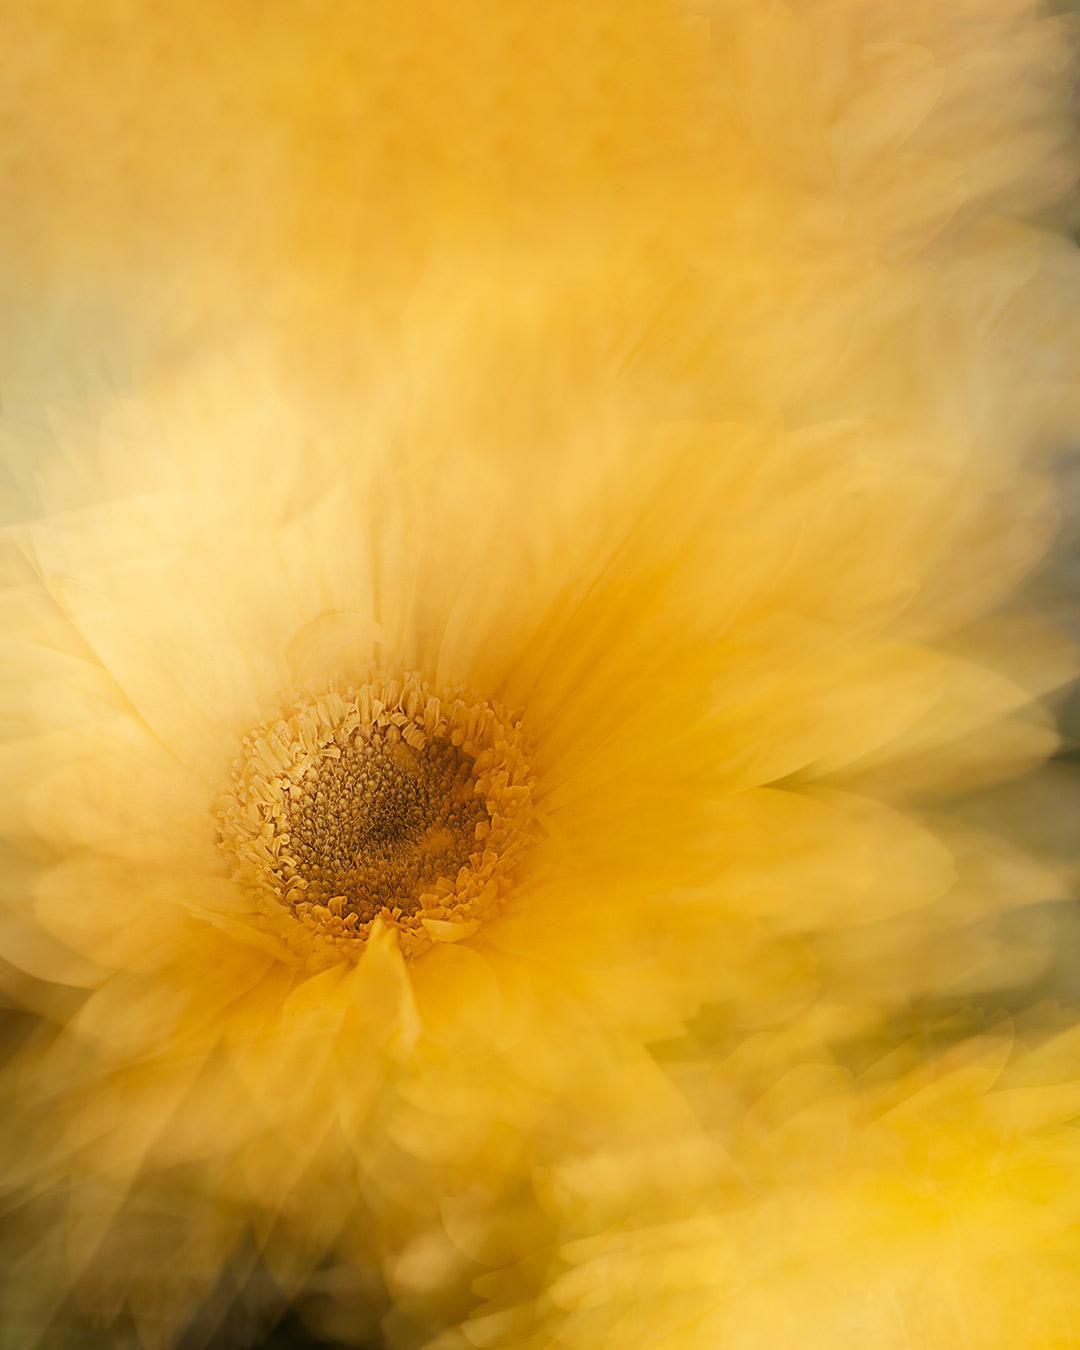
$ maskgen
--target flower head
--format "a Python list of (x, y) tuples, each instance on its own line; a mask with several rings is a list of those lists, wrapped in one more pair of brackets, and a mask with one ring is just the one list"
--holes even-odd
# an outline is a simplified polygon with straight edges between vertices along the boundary
[[(47, 1236), (35, 1272), (46, 1307), (64, 1289), (103, 1322), (125, 1307), (147, 1344), (174, 1340), (251, 1241), (288, 1298), (325, 1262), (383, 1263), (395, 1297), (437, 1329), (509, 1202), (540, 1168), (599, 1147), (641, 1149), (689, 1125), (691, 1111), (644, 1045), (680, 1037), (703, 1006), (728, 1007), (742, 1032), (827, 1014), (871, 1032), (905, 1000), (979, 970), (964, 928), (1054, 891), (1057, 872), (989, 848), (974, 828), (946, 830), (908, 806), (1023, 774), (1057, 744), (1033, 698), (1068, 673), (1065, 645), (1033, 621), (984, 617), (1040, 557), (1053, 524), (1052, 487), (1028, 452), (1056, 435), (1068, 403), (1027, 396), (1066, 365), (1044, 294), (1075, 283), (1055, 236), (987, 221), (991, 209), (1042, 210), (1063, 182), (1060, 108), (1001, 94), (938, 8), (851, 5), (719, 5), (708, 30), (661, 5), (541, 5), (508, 34), (487, 5), (418, 10), (436, 32), (459, 23), (469, 96), (457, 117), (455, 67), (410, 9), (358, 45), (352, 16), (274, 13), (258, 33), (206, 11), (150, 6), (139, 60), (108, 96), (142, 117), (80, 243), (57, 226), (42, 185), (27, 208), (43, 266), (73, 306), (105, 287), (109, 320), (92, 353), (136, 352), (126, 379), (56, 395), (55, 368), (93, 365), (75, 337), (37, 320), (47, 379), (14, 311), (12, 474), (3, 618), (14, 736), (4, 748), (5, 832), (16, 857), (0, 941), (12, 991), (44, 1021), (8, 1070), (14, 1110), (3, 1175)], [(161, 184), (158, 152), (176, 148), (171, 104), (147, 78), (155, 33), (170, 37), (163, 88), (236, 100), (216, 180), (218, 123)], [(1040, 79), (1057, 51), (1035, 18), (980, 0), (990, 41)], [(990, 151), (944, 96), (939, 61), (989, 119)], [(185, 1268), (164, 1274), (151, 1216), (184, 1235)], [(66, 47), (78, 91), (94, 85), (79, 27)], [(131, 276), (107, 285), (115, 236), (131, 246)], [(43, 116), (31, 71), (21, 126), (38, 135)], [(479, 89), (505, 108), (507, 140), (495, 138)], [(1012, 671), (1001, 633), (1022, 633), (1025, 659)], [(865, 959), (899, 932), (904, 960)], [(144, 186), (159, 185), (174, 211), (146, 207)], [(235, 91), (217, 66), (243, 50)]]

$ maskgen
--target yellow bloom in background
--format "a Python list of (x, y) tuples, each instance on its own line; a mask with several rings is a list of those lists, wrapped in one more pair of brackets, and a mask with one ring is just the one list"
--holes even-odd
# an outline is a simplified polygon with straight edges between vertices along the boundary
[[(771, 1090), (770, 1033), (805, 1047), (882, 1037), (916, 1001), (1024, 986), (1048, 955), (1010, 942), (1010, 918), (1068, 894), (1068, 868), (949, 803), (1034, 771), (1058, 744), (1038, 697), (1070, 677), (1069, 645), (1027, 605), (996, 609), (1042, 557), (1055, 524), (1053, 485), (1042, 459), (1071, 428), (1073, 248), (1048, 228), (1069, 180), (1062, 31), (1019, 4), (750, 3), (689, 14), (664, 5), (279, 6), (256, 21), (236, 7), (5, 8), (5, 47), (21, 53), (10, 107), (6, 429), (3, 822), (9, 853), (0, 946), (8, 995), (39, 1018), (9, 1062), (2, 1173), (20, 1249), (10, 1280), (12, 1344), (34, 1341), (64, 1298), (85, 1320), (154, 1347), (212, 1334), (224, 1300), (260, 1261), (284, 1303), (299, 1297), (324, 1330), (359, 1341), (390, 1300), (384, 1335), (404, 1347), (457, 1325), (478, 1345), (482, 1270), (542, 1272), (561, 1213), (543, 1178), (699, 1146), (693, 1094), (645, 1046), (682, 1040), (702, 1009), (721, 1009), (753, 1090)], [(841, 1181), (795, 1192), (766, 1168), (760, 1231), (839, 1206), (848, 1227), (892, 1214), (892, 1135), (869, 1132)], [(718, 1219), (706, 1193), (676, 1182), (663, 1200), (710, 1308)], [(567, 1310), (598, 1267), (582, 1245), (549, 1297)], [(523, 1313), (512, 1336), (548, 1336), (547, 1306), (504, 1291)], [(810, 1076), (801, 1090), (810, 1112), (832, 1110), (832, 1089)], [(950, 1158), (952, 1116), (925, 1129)], [(633, 1178), (608, 1208), (624, 1224)], [(753, 1267), (756, 1236), (730, 1238)], [(65, 1310), (56, 1337), (84, 1334)], [(1039, 1134), (1017, 1145), (1038, 1166)]]
[[(922, 1034), (856, 1075), (817, 1056), (781, 1070), (774, 1043), (745, 1047), (701, 1075), (695, 1099), (703, 1127), (651, 1149), (601, 1154), (546, 1171), (538, 1180), (539, 1201), (561, 1241), (551, 1252), (541, 1291), (529, 1302), (521, 1299), (539, 1264), (490, 1274), (477, 1283), (489, 1301), (460, 1332), (444, 1335), (438, 1345), (683, 1347), (896, 1346), (1058, 1347), (1076, 1345), (1080, 1324), (1077, 1296), (1077, 1136), (1076, 1027), (1052, 1028), (1055, 1015), (1042, 1008), (1021, 1034), (1004, 1018), (979, 1031), (942, 1024), (934, 1030), (954, 1045), (934, 1054)], [(751, 1102), (746, 1095), (770, 1061), (776, 1080)]]

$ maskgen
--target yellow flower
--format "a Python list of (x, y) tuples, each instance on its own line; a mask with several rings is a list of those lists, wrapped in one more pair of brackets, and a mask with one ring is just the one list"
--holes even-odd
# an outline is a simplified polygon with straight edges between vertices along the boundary
[[(538, 1190), (552, 1230), (559, 1233), (538, 1297), (522, 1302), (530, 1267), (490, 1274), (478, 1283), (489, 1300), (460, 1333), (446, 1335), (439, 1345), (618, 1346), (695, 1347), (870, 1346), (883, 1350), (899, 1346), (1053, 1347), (1076, 1344), (1078, 1245), (1077, 1030), (1058, 1028), (1045, 1010), (1028, 1023), (1035, 1036), (1016, 1037), (1007, 1018), (928, 1057), (924, 1032), (856, 1077), (817, 1056), (787, 1069), (755, 1100), (748, 1069), (759, 1073), (766, 1055), (738, 1053), (713, 1068), (698, 1106), (706, 1127), (649, 1149), (599, 1155), (545, 1172)], [(941, 1025), (933, 1033), (952, 1040), (958, 1028)]]
[[(1026, 859), (991, 852), (972, 829), (935, 832), (903, 811), (912, 793), (946, 795), (1024, 772), (1056, 745), (1030, 700), (1068, 671), (1060, 643), (1032, 622), (980, 618), (1039, 557), (1052, 524), (1050, 487), (1024, 460), (1061, 411), (1024, 388), (1068, 373), (1043, 292), (1072, 277), (1054, 237), (981, 219), (991, 209), (1039, 210), (1061, 185), (1059, 117), (1001, 94), (933, 10), (865, 2), (835, 10), (750, 4), (719, 9), (712, 33), (661, 6), (540, 6), (500, 34), (490, 5), (408, 11), (357, 47), (354, 16), (274, 15), (259, 33), (207, 11), (149, 7), (134, 59), (108, 48), (102, 75), (78, 25), (60, 45), (91, 149), (130, 145), (77, 226), (62, 173), (54, 194), (29, 165), (28, 235), (69, 306), (107, 293), (109, 319), (92, 352), (136, 352), (123, 388), (60, 396), (56, 369), (93, 365), (79, 338), (11, 316), (12, 476), (5, 580), (5, 832), (16, 855), (0, 939), (11, 993), (45, 1020), (13, 1065), (5, 1178), (46, 1236), (31, 1271), (47, 1306), (59, 1288), (104, 1322), (126, 1309), (145, 1343), (167, 1345), (195, 1314), (250, 1232), (286, 1298), (336, 1253), (385, 1264), (395, 1299), (427, 1327), (454, 1320), (474, 1262), (444, 1216), (474, 1200), (480, 1232), (537, 1167), (570, 1153), (663, 1140), (691, 1115), (643, 1045), (679, 1035), (703, 1003), (735, 1005), (743, 1029), (797, 1015), (829, 984), (869, 1034), (882, 1009), (978, 970), (963, 940), (927, 974), (924, 957), (962, 926), (1051, 894), (1059, 879)], [(178, 150), (170, 91), (189, 104), (234, 92), (219, 68), (243, 51), (217, 180), (217, 123)], [(47, 164), (66, 163), (68, 105), (49, 120), (29, 58), (19, 127)], [(986, 3), (987, 35), (1036, 76), (1053, 63), (1039, 24)], [(869, 990), (859, 933), (900, 925), (906, 956)], [(990, 144), (961, 126), (926, 42), (992, 122)], [(113, 233), (132, 250), (130, 286), (108, 281)], [(158, 1235), (163, 1215), (178, 1250), (164, 1271)], [(492, 133), (491, 103), (505, 110), (507, 140)], [(855, 55), (826, 63), (840, 38)]]

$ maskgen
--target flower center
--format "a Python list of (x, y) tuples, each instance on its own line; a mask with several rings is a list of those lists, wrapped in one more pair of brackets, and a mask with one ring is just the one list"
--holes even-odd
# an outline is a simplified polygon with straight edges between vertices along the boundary
[(420, 893), (432, 889), (441, 877), (455, 877), (485, 833), (489, 820), (484, 800), (475, 792), (474, 760), (451, 743), (436, 740), (417, 751), (400, 739), (375, 733), (367, 740), (358, 729), (347, 739), (339, 758), (328, 758), (306, 770), (298, 800), (287, 802), (286, 819), (296, 875), (307, 882), (307, 901), (327, 904), (339, 897), (342, 909), (369, 921), (387, 904), (410, 914), (420, 908)]
[(377, 675), (361, 688), (299, 696), (244, 738), (244, 754), (234, 764), (232, 789), (218, 801), (222, 843), (234, 860), (236, 877), (279, 913), (286, 910), (334, 947), (362, 945), (376, 919), (397, 929), (404, 951), (415, 956), (434, 943), (466, 936), (499, 907), (518, 857), (531, 838), (531, 781), (520, 727), (511, 723), (503, 710), (456, 689), (439, 698), (416, 676)]

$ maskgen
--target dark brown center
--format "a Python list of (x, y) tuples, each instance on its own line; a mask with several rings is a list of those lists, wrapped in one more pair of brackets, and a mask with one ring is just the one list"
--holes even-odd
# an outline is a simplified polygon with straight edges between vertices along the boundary
[(367, 923), (384, 907), (408, 915), (418, 911), (420, 894), (433, 891), (440, 879), (453, 883), (460, 869), (479, 848), (477, 826), (490, 821), (483, 797), (474, 790), (472, 758), (445, 739), (435, 739), (419, 750), (377, 734), (367, 741), (357, 732), (340, 747), (339, 757), (327, 757), (308, 768), (298, 788), (293, 790), (287, 810), (288, 851), (295, 861), (292, 877), (306, 881), (305, 899)]

